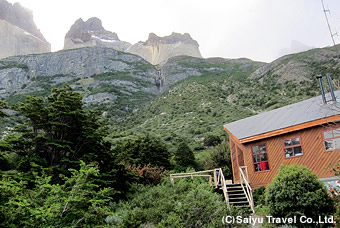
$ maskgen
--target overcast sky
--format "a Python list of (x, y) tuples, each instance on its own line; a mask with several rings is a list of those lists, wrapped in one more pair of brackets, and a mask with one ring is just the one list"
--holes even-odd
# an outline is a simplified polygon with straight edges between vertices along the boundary
[[(300, 48), (300, 43), (312, 47), (323, 47), (333, 45), (322, 8), (321, 0), (94, 0), (9, 0), (9, 2), (17, 2), (33, 11), (34, 21), (45, 37), (52, 44), (52, 52), (62, 49), (65, 35), (75, 21), (80, 17), (84, 20), (94, 16), (101, 19), (105, 29), (117, 33), (120, 39), (133, 44), (147, 39), (150, 32), (163, 36), (169, 35), (173, 32), (188, 33), (199, 43), (203, 57), (215, 57), (234, 58), (245, 57), (255, 60), (269, 62), (288, 52), (291, 47), (292, 41), (296, 41), (293, 46)], [(337, 44), (340, 43), (340, 0), (324, 0), (325, 5), (330, 11), (329, 18), (331, 26), (334, 32), (339, 31), (339, 36), (334, 37)]]

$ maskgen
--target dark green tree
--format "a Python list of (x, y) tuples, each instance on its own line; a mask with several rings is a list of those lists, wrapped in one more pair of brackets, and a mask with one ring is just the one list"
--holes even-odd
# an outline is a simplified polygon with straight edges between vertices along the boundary
[[(328, 216), (334, 213), (335, 209), (333, 200), (329, 195), (326, 187), (310, 170), (305, 167), (296, 165), (292, 165), (288, 166), (282, 166), (279, 172), (267, 188), (266, 193), (266, 202), (269, 208), (269, 213), (274, 217), (281, 218), (297, 216), (297, 217), (304, 216), (311, 218), (315, 221), (319, 221), (319, 216)], [(308, 224), (296, 224), (295, 225), (304, 227)], [(315, 228), (315, 224), (312, 224)]]
[(175, 157), (174, 158), (178, 169), (182, 170), (186, 168), (186, 167), (190, 167), (194, 168), (196, 167), (196, 163), (194, 154), (192, 150), (190, 148), (185, 142), (181, 142), (178, 147), (175, 153)]
[(225, 178), (230, 180), (233, 178), (232, 167), (230, 149), (229, 144), (227, 141), (223, 141), (222, 143), (218, 145), (213, 148), (209, 148), (208, 151), (208, 155), (207, 159), (203, 162), (205, 164), (202, 164), (204, 168), (210, 170), (208, 169), (222, 168)]
[(121, 141), (114, 149), (114, 154), (117, 156), (118, 160), (127, 164), (145, 165), (149, 164), (154, 166), (163, 167), (169, 170), (170, 164), (169, 157), (170, 159), (170, 154), (165, 144), (157, 138), (149, 135), (139, 136), (138, 138)]
[(46, 169), (52, 176), (52, 183), (62, 182), (60, 174), (66, 175), (69, 168), (78, 169), (80, 160), (87, 162), (96, 162), (101, 172), (97, 178), (97, 182), (102, 185), (114, 187), (118, 192), (125, 192), (128, 188), (128, 174), (123, 165), (117, 163), (111, 151), (111, 144), (103, 139), (107, 135), (102, 118), (99, 111), (89, 110), (85, 109), (82, 100), (82, 96), (78, 93), (73, 92), (71, 87), (66, 85), (62, 88), (52, 90), (52, 94), (46, 98), (28, 96), (25, 102), (19, 104), (18, 109), (26, 119), (26, 123), (16, 128), (16, 133), (6, 138), (6, 141), (20, 158), (15, 169), (26, 173), (28, 179), (32, 179), (34, 172), (41, 172)]

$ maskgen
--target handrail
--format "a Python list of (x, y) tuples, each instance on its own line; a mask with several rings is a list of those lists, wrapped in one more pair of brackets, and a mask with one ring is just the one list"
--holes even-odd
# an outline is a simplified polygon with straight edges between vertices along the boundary
[(218, 183), (221, 183), (223, 192), (225, 199), (226, 202), (229, 207), (229, 199), (227, 191), (226, 183), (224, 175), (221, 168), (217, 169), (215, 169), (214, 172), (214, 177), (216, 176), (216, 172), (218, 169), (219, 173), (217, 183), (218, 186)]
[[(255, 213), (254, 209), (254, 205), (252, 193), (252, 189), (248, 181), (248, 177), (247, 179), (243, 171), (243, 167), (244, 168), (248, 169), (247, 168), (246, 166), (241, 166), (240, 168), (239, 166), (240, 174), (240, 179), (242, 188), (245, 194), (249, 204), (253, 213)], [(244, 184), (246, 185), (246, 189), (245, 190)]]
[[(214, 187), (217, 188), (222, 187), (223, 192), (225, 199), (226, 202), (229, 207), (230, 203), (229, 205), (229, 199), (226, 185), (226, 181), (223, 173), (221, 168), (217, 168), (217, 169), (201, 171), (188, 173), (184, 173), (170, 174), (170, 179), (172, 184), (174, 184), (174, 179), (179, 178), (183, 178), (192, 177), (190, 178), (197, 177), (209, 177), (209, 182), (212, 187), (212, 176), (203, 173), (213, 173), (214, 183)], [(217, 174), (218, 171), (218, 176)]]

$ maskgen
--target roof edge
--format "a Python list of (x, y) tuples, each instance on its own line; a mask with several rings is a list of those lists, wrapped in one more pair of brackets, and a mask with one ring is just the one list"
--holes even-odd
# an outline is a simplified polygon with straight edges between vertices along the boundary
[(332, 122), (336, 122), (340, 121), (340, 114), (339, 114), (337, 115), (336, 115), (311, 121), (299, 124), (284, 128), (256, 135), (240, 139), (239, 139), (235, 136), (225, 127), (224, 128), (228, 133), (232, 135), (236, 138), (238, 142), (243, 143), (241, 144), (248, 143), (254, 141), (263, 139), (288, 133), (316, 126), (329, 123)]

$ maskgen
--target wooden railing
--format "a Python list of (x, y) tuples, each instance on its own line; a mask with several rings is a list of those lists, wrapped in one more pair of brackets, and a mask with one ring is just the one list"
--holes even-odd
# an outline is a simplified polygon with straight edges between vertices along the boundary
[[(228, 197), (226, 184), (231, 184), (231, 180), (227, 181), (226, 181), (223, 173), (221, 168), (217, 168), (219, 169), (208, 170), (196, 172), (186, 173), (184, 173), (170, 174), (170, 179), (173, 185), (176, 178), (186, 178), (203, 177), (208, 177), (210, 186), (214, 186), (216, 188), (220, 188), (224, 191), (223, 192), (227, 205), (229, 205), (229, 199)], [(214, 178), (214, 185), (212, 182), (212, 178)]]
[(224, 175), (221, 168), (217, 169), (214, 169), (214, 179), (216, 180), (215, 185), (216, 188), (221, 187), (222, 187), (223, 192), (225, 199), (226, 202), (229, 207), (229, 199), (227, 191), (226, 182)]
[[(208, 177), (209, 179), (209, 183), (211, 187), (212, 185), (212, 181), (213, 175), (211, 174), (215, 171), (213, 170), (204, 170), (206, 171), (201, 171), (188, 173), (184, 173), (170, 174), (170, 179), (173, 185), (176, 178), (191, 178), (193, 179), (195, 177)], [(208, 174), (203, 174), (206, 173), (210, 173), (210, 175)], [(215, 183), (216, 183), (215, 179), (214, 182)]]
[[(252, 193), (252, 189), (249, 183), (248, 171), (247, 166), (241, 166), (240, 168), (239, 166), (240, 174), (240, 183), (246, 196), (247, 200), (248, 201), (250, 206), (253, 213), (255, 213), (254, 209), (254, 205)], [(245, 169), (246, 173), (245, 175), (244, 171)]]

